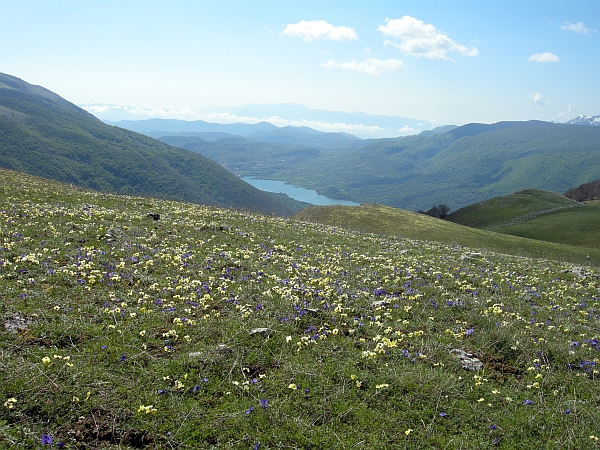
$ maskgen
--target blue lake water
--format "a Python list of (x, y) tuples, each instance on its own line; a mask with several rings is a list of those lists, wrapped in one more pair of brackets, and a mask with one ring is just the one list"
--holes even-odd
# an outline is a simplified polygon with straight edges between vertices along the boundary
[(242, 180), (263, 191), (278, 193), (284, 193), (293, 199), (309, 203), (315, 205), (333, 205), (337, 204), (351, 206), (358, 206), (359, 203), (348, 201), (332, 199), (322, 195), (318, 195), (316, 191), (292, 186), (280, 181), (255, 179), (248, 177), (243, 177)]

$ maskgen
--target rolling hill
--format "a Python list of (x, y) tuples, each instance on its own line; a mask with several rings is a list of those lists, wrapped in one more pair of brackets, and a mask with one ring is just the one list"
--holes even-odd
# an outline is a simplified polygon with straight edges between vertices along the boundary
[(481, 202), (466, 206), (450, 214), (445, 220), (474, 228), (489, 229), (494, 229), (530, 219), (539, 215), (559, 210), (575, 208), (583, 205), (555, 192), (532, 189), (525, 189), (506, 196), (497, 197)]
[(214, 162), (196, 153), (169, 146), (141, 134), (104, 124), (93, 116), (43, 87), (34, 86), (10, 75), (0, 74), (0, 167), (31, 174), (105, 192), (141, 195), (257, 211), (268, 214), (289, 215), (293, 210), (273, 197), (247, 184)]
[[(343, 229), (413, 239), (420, 239), (447, 245), (456, 245), (469, 247), (473, 249), (482, 249), (520, 256), (568, 261), (581, 264), (600, 265), (600, 245), (582, 246), (578, 240), (571, 236), (574, 245), (568, 245), (564, 242), (556, 243), (548, 242), (535, 238), (529, 239), (496, 232), (468, 227), (425, 215), (377, 204), (363, 204), (359, 206), (315, 206), (304, 209), (294, 215), (293, 219), (336, 227)], [(580, 238), (585, 239), (585, 235), (581, 233)], [(599, 212), (600, 208), (594, 208)]]
[(445, 220), (475, 228), (492, 230), (499, 233), (550, 242), (573, 245), (586, 248), (600, 249), (600, 206), (599, 202), (579, 203), (561, 195), (550, 192), (530, 189), (517, 192), (511, 195), (499, 197), (465, 207), (449, 215)]

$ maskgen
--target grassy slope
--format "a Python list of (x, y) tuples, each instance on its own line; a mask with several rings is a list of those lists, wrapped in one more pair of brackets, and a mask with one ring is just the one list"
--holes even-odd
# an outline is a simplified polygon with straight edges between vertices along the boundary
[(465, 207), (451, 214), (446, 220), (472, 227), (492, 229), (499, 233), (539, 240), (596, 249), (600, 249), (600, 210), (593, 201), (589, 206), (574, 202), (560, 195), (545, 191), (531, 190), (526, 190), (507, 196), (496, 198)]
[[(600, 410), (598, 403), (598, 278), (577, 276), (565, 264), (519, 258), (408, 239), (359, 234), (329, 227), (187, 204), (93, 193), (15, 173), (3, 172), (0, 182), (0, 446), (6, 448), (38, 448), (44, 434), (68, 448), (258, 448), (461, 448), (596, 448)], [(456, 348), (475, 353), (485, 364), (484, 371), (466, 372), (449, 351)], [(271, 331), (250, 336), (255, 327), (267, 327)], [(162, 214), (159, 222), (145, 216), (149, 211)]]
[(137, 133), (106, 125), (91, 115), (44, 88), (31, 85), (11, 76), (0, 74), (0, 166), (101, 191), (150, 196), (259, 211), (264, 213), (288, 215), (293, 211), (272, 197), (242, 181), (216, 163), (200, 155), (167, 145)]
[(506, 225), (517, 219), (558, 208), (569, 208), (579, 205), (571, 200), (557, 193), (533, 189), (527, 189), (505, 196), (498, 197), (464, 207), (450, 214), (446, 219), (451, 222), (475, 228), (494, 228)]
[(427, 216), (381, 205), (362, 205), (357, 207), (339, 206), (323, 206), (307, 208), (294, 215), (295, 219), (324, 224), (358, 231), (397, 236), (413, 239), (421, 239), (443, 243), (461, 245), (473, 248), (480, 248), (515, 255), (553, 259), (585, 264), (600, 265), (600, 248), (582, 248), (571, 245), (558, 244), (531, 239), (527, 239), (463, 226)]
[(600, 249), (600, 208), (592, 202), (589, 206), (557, 211), (539, 216), (523, 222), (499, 228), (494, 231), (511, 235), (560, 243), (565, 243), (582, 247)]

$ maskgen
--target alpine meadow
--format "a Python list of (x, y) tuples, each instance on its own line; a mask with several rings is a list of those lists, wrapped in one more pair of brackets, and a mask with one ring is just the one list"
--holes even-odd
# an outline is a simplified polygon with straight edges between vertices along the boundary
[(600, 11), (597, 0), (443, 1), (165, 0), (0, 0), (0, 227), (0, 450), (53, 449), (84, 450), (330, 450), (482, 450), (600, 450)]

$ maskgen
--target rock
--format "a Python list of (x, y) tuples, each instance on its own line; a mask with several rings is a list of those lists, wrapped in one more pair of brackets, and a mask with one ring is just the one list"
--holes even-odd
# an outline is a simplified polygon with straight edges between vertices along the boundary
[(107, 241), (113, 241), (119, 238), (124, 238), (125, 234), (123, 230), (119, 228), (110, 228), (106, 233), (104, 237)]
[(593, 277), (598, 278), (598, 275), (594, 274), (593, 272), (589, 271), (582, 267), (573, 267), (573, 268), (563, 271), (563, 273), (571, 273), (581, 278)]
[(36, 321), (34, 317), (30, 317), (26, 316), (19, 312), (16, 312), (13, 316), (8, 318), (4, 324), (4, 329), (8, 332), (16, 334), (27, 330), (29, 325), (34, 324)]
[(224, 344), (219, 344), (216, 346), (216, 350), (219, 354), (226, 355), (233, 353), (231, 348)]
[(386, 306), (387, 306), (391, 303), (387, 300), (380, 300), (372, 303), (372, 307), (374, 308), (378, 308)]
[[(224, 344), (218, 344), (217, 346), (209, 350), (210, 353), (215, 354), (219, 357), (227, 357), (233, 352), (231, 348)], [(188, 358), (201, 359), (208, 356), (206, 352), (202, 352), (192, 352), (188, 353)]]
[(483, 257), (482, 253), (476, 252), (469, 252), (462, 255), (461, 256), (461, 261), (465, 261), (472, 260), (482, 259)]
[(255, 328), (248, 333), (251, 335), (260, 335), (264, 337), (268, 337), (272, 335), (273, 332), (274, 331), (268, 328)]
[(449, 352), (458, 359), (464, 369), (472, 371), (477, 371), (483, 369), (484, 365), (482, 361), (477, 358), (475, 358), (472, 354), (468, 353), (463, 350), (459, 349), (453, 349)]

